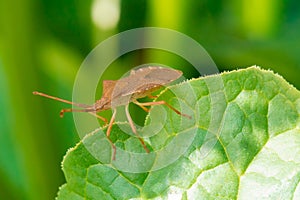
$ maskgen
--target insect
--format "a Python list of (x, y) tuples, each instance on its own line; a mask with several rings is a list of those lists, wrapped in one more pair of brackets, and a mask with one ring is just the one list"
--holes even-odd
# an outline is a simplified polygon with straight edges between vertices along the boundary
[[(163, 100), (151, 102), (139, 102), (137, 99), (148, 96), (150, 98), (155, 98), (157, 97), (150, 94), (163, 86), (177, 79), (182, 75), (181, 71), (163, 67), (148, 66), (131, 71), (129, 76), (116, 80), (103, 80), (103, 91), (101, 99), (97, 100), (93, 105), (89, 105), (78, 103), (76, 103), (49, 95), (35, 91), (33, 94), (45, 97), (83, 108), (81, 109), (77, 109), (69, 108), (61, 110), (60, 115), (62, 118), (65, 112), (86, 112), (93, 115), (108, 124), (106, 135), (109, 138), (116, 115), (116, 107), (124, 105), (126, 116), (133, 133), (136, 135), (146, 152), (149, 153), (149, 150), (145, 144), (144, 140), (139, 136), (129, 112), (129, 103), (132, 102), (142, 108), (144, 111), (149, 112), (149, 109), (145, 106), (165, 105), (178, 114), (191, 119), (191, 116), (182, 113)], [(96, 113), (107, 109), (112, 109), (113, 113), (109, 122), (103, 117)], [(109, 140), (114, 148), (113, 159), (115, 158), (116, 149), (113, 143)]]

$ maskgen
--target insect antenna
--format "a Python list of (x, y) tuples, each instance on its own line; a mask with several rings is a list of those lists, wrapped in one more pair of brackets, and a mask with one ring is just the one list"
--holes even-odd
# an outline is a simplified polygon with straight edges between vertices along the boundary
[(41, 96), (55, 100), (65, 103), (80, 107), (84, 108), (86, 109), (70, 109), (72, 108), (62, 109), (60, 112), (60, 117), (63, 117), (65, 112), (86, 112), (102, 120), (106, 124), (108, 123), (107, 119), (103, 117), (96, 114), (96, 111), (92, 106), (84, 104), (72, 102), (67, 100), (56, 97), (39, 92), (35, 91), (32, 93), (35, 95)]
[(69, 104), (74, 105), (80, 107), (87, 108), (91, 106), (89, 105), (78, 103), (72, 102), (67, 100), (56, 97), (39, 92), (35, 91), (32, 93), (35, 95), (41, 96), (52, 99), (58, 101)]

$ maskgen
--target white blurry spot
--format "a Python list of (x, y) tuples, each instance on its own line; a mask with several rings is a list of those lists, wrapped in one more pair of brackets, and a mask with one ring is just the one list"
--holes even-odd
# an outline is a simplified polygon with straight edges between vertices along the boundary
[(95, 25), (99, 28), (104, 30), (108, 30), (113, 28), (116, 27), (119, 20), (120, 14), (120, 4), (119, 0), (94, 0), (94, 2), (92, 6), (92, 19)]
[(180, 200), (182, 199), (182, 195), (184, 191), (183, 190), (183, 189), (173, 186), (172, 185), (169, 189), (168, 194), (168, 199), (175, 200)]

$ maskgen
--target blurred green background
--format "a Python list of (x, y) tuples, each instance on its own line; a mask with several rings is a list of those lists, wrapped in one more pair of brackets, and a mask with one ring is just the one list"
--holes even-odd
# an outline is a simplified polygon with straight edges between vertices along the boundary
[[(72, 147), (79, 141), (72, 118), (72, 114), (67, 114), (63, 119), (59, 118), (59, 110), (68, 106), (61, 103), (32, 95), (32, 91), (40, 91), (71, 100), (73, 82), (78, 68), (86, 56), (96, 45), (110, 36), (122, 31), (138, 27), (150, 26), (170, 28), (184, 33), (198, 41), (208, 52), (214, 60), (221, 71), (246, 67), (256, 64), (279, 73), (295, 86), (300, 89), (300, 3), (296, 0), (191, 0), (187, 1), (154, 0), (39, 0), (5, 1), (0, 0), (0, 143), (0, 199), (28, 199), (32, 200), (53, 199), (56, 195), (59, 186), (65, 182), (61, 167), (61, 161), (68, 148)], [(147, 50), (133, 52), (120, 58), (105, 72), (104, 79), (117, 79), (125, 72), (134, 66), (148, 62), (155, 62), (177, 67), (181, 65), (186, 77), (195, 77), (199, 76), (194, 69), (178, 57), (165, 52), (153, 52)]]

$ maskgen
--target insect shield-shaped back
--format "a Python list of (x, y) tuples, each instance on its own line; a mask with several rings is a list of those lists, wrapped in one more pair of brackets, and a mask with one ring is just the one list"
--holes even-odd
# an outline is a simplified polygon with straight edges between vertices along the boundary
[(114, 88), (112, 95), (112, 100), (111, 104), (112, 108), (117, 107), (121, 105), (126, 105), (131, 102), (139, 98), (145, 97), (161, 87), (177, 79), (182, 75), (181, 71), (169, 68), (157, 67), (144, 67), (136, 70), (131, 71), (130, 75), (117, 81)]

